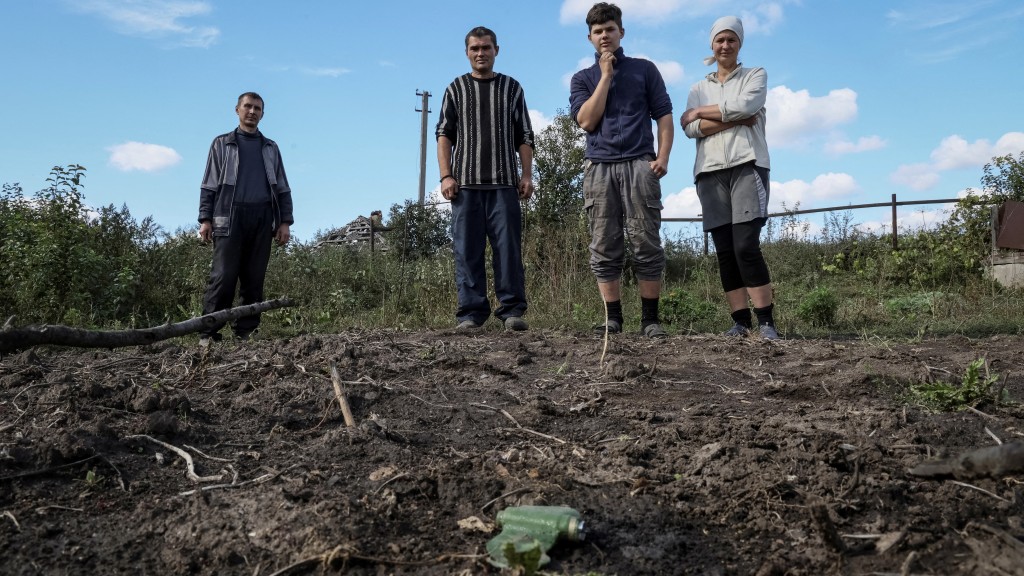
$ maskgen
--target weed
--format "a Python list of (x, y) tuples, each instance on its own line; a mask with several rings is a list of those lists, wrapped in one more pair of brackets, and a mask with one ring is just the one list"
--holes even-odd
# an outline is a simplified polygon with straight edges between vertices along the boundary
[(815, 327), (828, 327), (835, 324), (839, 302), (838, 298), (832, 290), (824, 285), (813, 290), (804, 296), (797, 307), (796, 314), (799, 319)]
[[(968, 407), (972, 407), (989, 395), (993, 385), (999, 379), (998, 375), (989, 374), (988, 366), (984, 358), (980, 358), (968, 364), (961, 385), (941, 381), (911, 385), (910, 391), (912, 398), (918, 403), (930, 409), (949, 412), (962, 410)], [(984, 367), (984, 375), (981, 374)]]

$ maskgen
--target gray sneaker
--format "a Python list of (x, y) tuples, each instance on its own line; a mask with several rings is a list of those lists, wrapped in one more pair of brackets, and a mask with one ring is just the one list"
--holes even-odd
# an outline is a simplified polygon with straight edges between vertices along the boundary
[(776, 340), (781, 339), (775, 327), (771, 325), (760, 325), (759, 330), (761, 337), (768, 340)]
[(597, 325), (592, 328), (596, 334), (603, 335), (607, 331), (608, 334), (617, 334), (622, 332), (622, 326), (621, 322), (615, 319), (610, 319), (605, 323)]
[(729, 337), (744, 337), (748, 335), (750, 331), (748, 328), (738, 323), (737, 322), (734, 326), (722, 334)]
[(471, 331), (481, 329), (482, 325), (477, 323), (471, 319), (467, 319), (462, 321), (456, 326), (456, 330), (461, 331)]
[(667, 333), (659, 323), (655, 322), (644, 327), (642, 331), (643, 335), (649, 338), (663, 338), (667, 337)]
[(524, 331), (528, 330), (528, 324), (522, 317), (509, 316), (504, 321), (504, 327), (506, 331)]

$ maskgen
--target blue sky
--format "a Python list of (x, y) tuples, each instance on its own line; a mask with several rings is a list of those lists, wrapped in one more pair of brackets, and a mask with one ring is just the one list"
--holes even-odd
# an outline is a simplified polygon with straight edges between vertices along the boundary
[[(0, 92), (0, 183), (20, 183), (28, 193), (42, 188), (50, 167), (78, 162), (87, 168), (85, 200), (92, 205), (125, 204), (137, 219), (150, 215), (168, 231), (195, 226), (199, 187), (210, 140), (238, 125), (233, 110), (238, 93), (254, 89), (266, 98), (262, 131), (280, 144), (294, 194), (296, 224), (291, 231), (300, 241), (418, 195), (420, 150), (419, 90), (431, 91), (426, 181), (428, 195), (438, 187), (433, 132), (442, 93), (452, 78), (469, 70), (462, 38), (471, 27), (484, 24), (497, 32), (500, 49), (495, 68), (521, 81), (537, 131), (568, 105), (568, 77), (594, 58), (583, 21), (591, 0), (552, 0), (409, 2), (166, 0), (4, 0), (3, 7), (4, 88)], [(772, 204), (804, 208), (889, 201), (956, 197), (969, 187), (978, 187), (983, 165), (993, 156), (1024, 150), (1021, 104), (1024, 82), (1015, 62), (1024, 51), (1024, 4), (1017, 0), (860, 0), (623, 0), (626, 54), (652, 59), (662, 71), (675, 106), (676, 140), (663, 189), (667, 216), (696, 216), (700, 210), (692, 188), (693, 145), (677, 127), (690, 86), (710, 70), (700, 62), (708, 53), (708, 30), (716, 17), (731, 13), (743, 17), (747, 31), (740, 61), (769, 72), (768, 134), (772, 157)], [(902, 210), (903, 226), (934, 222), (939, 206)], [(869, 224), (888, 221), (886, 210), (854, 212), (855, 220)]]

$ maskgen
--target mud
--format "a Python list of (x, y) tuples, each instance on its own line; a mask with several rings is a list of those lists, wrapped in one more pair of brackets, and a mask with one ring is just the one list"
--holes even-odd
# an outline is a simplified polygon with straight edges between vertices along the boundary
[[(975, 410), (936, 414), (907, 401), (910, 384), (940, 380), (959, 382), (968, 363), (983, 356), (1009, 399), (1024, 398), (1024, 337), (1003, 336), (977, 340), (955, 337), (913, 342), (733, 339), (679, 335), (657, 341), (617, 334), (607, 344), (592, 335), (543, 331), (467, 334), (440, 332), (361, 332), (218, 344), (205, 353), (191, 342), (105, 351), (36, 349), (0, 361), (0, 574), (497, 574), (484, 555), (496, 513), (506, 507), (529, 504), (565, 505), (580, 510), (588, 529), (585, 542), (556, 544), (546, 574), (1017, 574), (1024, 503), (1020, 476), (958, 482), (918, 479), (907, 471), (925, 460), (1024, 437), (1023, 412), (1016, 404), (980, 403)], [(346, 427), (330, 380), (334, 362), (357, 426)], [(188, 478), (186, 462), (172, 447), (191, 455), (196, 477)]]

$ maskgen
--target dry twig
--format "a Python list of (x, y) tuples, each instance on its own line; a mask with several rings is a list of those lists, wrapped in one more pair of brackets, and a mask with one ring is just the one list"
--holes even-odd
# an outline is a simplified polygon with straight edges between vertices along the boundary
[(516, 495), (532, 491), (532, 488), (520, 488), (515, 490), (508, 492), (497, 497), (488, 502), (481, 507), (481, 511), (484, 512), (492, 505), (497, 502), (507, 497)]
[(9, 511), (4, 511), (0, 516), (9, 518), (14, 524), (16, 528), (20, 533), (21, 530), (20, 525), (14, 515)]
[(178, 496), (186, 496), (191, 495), (197, 492), (203, 492), (218, 489), (231, 489), (240, 488), (249, 485), (263, 483), (272, 480), (300, 465), (296, 464), (275, 473), (269, 473), (253, 479), (238, 483), (237, 480), (237, 473), (233, 478), (232, 483), (228, 484), (219, 484), (200, 487), (200, 488), (179, 493)]
[(146, 435), (134, 435), (123, 438), (127, 440), (140, 438), (145, 439), (171, 450), (185, 460), (187, 467), (187, 477), (195, 483), (220, 481), (223, 477), (223, 475), (201, 477), (196, 474), (193, 459), (186, 451), (174, 446)]

